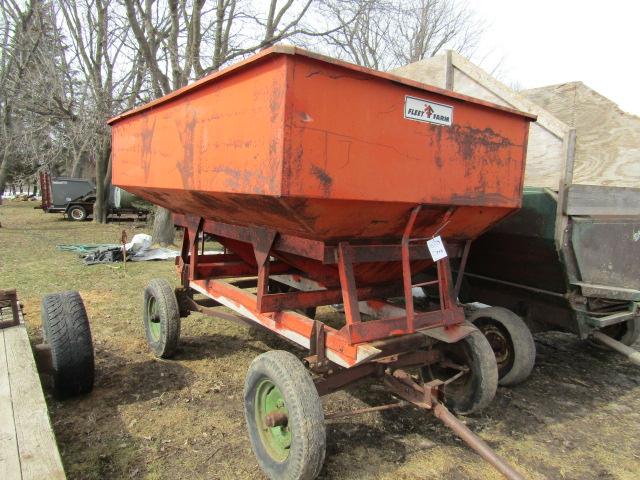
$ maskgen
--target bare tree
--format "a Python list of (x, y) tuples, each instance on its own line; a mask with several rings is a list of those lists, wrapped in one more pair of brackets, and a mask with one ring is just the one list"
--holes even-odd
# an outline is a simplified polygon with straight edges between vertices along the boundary
[(328, 52), (332, 54), (371, 68), (385, 70), (436, 55), (443, 48), (452, 48), (468, 55), (476, 47), (484, 26), (465, 3), (455, 0), (325, 0), (324, 7), (328, 15), (336, 18), (342, 27), (326, 37)]
[(25, 178), (34, 173), (41, 164), (55, 161), (66, 146), (61, 139), (65, 121), (69, 118), (68, 106), (69, 92), (65, 87), (60, 68), (63, 55), (59, 32), (51, 3), (43, 0), (33, 0), (20, 4), (12, 0), (3, 0), (0, 4), (3, 31), (0, 55), (0, 109), (2, 120), (0, 136), (3, 147), (0, 159), (0, 191), (3, 191), (8, 178)]
[[(106, 124), (106, 120), (124, 107), (131, 106), (131, 99), (136, 98), (142, 85), (141, 79), (143, 64), (137, 57), (139, 51), (130, 48), (130, 29), (123, 12), (119, 12), (115, 3), (111, 0), (58, 0), (80, 74), (86, 83), (86, 94), (82, 105), (76, 103), (76, 108), (82, 109), (84, 129), (80, 130), (85, 138), (91, 139), (91, 150), (95, 164), (96, 192), (96, 200), (94, 208), (94, 220), (99, 223), (106, 222), (108, 210), (108, 201), (111, 184), (111, 140), (110, 131)], [(75, 148), (79, 163), (88, 146), (82, 140)], [(80, 165), (76, 162), (72, 171), (79, 173)], [(134, 67), (126, 68), (124, 63)]]
[[(462, 0), (0, 0), (0, 192), (8, 178), (27, 179), (40, 167), (75, 176), (95, 174), (97, 194), (94, 216), (97, 222), (106, 221), (108, 195), (111, 184), (111, 136), (105, 120), (117, 113), (166, 94), (233, 62), (281, 41), (307, 46), (375, 69), (386, 69), (434, 55), (444, 48), (455, 48), (469, 54), (477, 42), (483, 27)], [(173, 243), (174, 232), (168, 210), (158, 209), (154, 221), (154, 239), (161, 243)]]
[(376, 69), (381, 69), (392, 55), (390, 39), (392, 35), (393, 23), (391, 19), (396, 6), (390, 1), (384, 0), (327, 0), (325, 6), (327, 15), (335, 18), (342, 27), (327, 35), (325, 39), (330, 54), (346, 59), (363, 66)]
[(400, 2), (397, 8), (398, 16), (404, 20), (397, 23), (397, 32), (392, 39), (393, 51), (396, 62), (402, 65), (418, 61), (435, 55), (446, 46), (456, 50), (462, 54), (471, 54), (477, 45), (484, 26), (464, 3), (452, 0), (412, 0), (407, 2)]
[[(159, 97), (185, 85), (189, 82), (217, 70), (235, 59), (241, 58), (283, 40), (299, 37), (318, 37), (326, 34), (328, 30), (318, 30), (307, 20), (312, 11), (313, 0), (297, 0), (253, 2), (246, 0), (193, 0), (189, 1), (125, 0), (127, 17), (149, 72), (153, 95)], [(159, 243), (173, 243), (174, 231), (169, 212), (158, 207), (154, 218), (153, 239)]]
[(15, 102), (18, 92), (18, 85), (27, 73), (38, 45), (41, 33), (36, 27), (37, 7), (37, 2), (31, 2), (23, 9), (13, 1), (4, 0), (0, 3), (2, 14), (3, 33), (2, 38), (2, 49), (0, 53), (0, 111), (2, 118), (1, 129), (0, 133), (3, 146), (0, 161), (0, 194), (4, 192), (8, 175), (17, 158), (16, 151), (17, 142), (15, 136), (14, 118)]

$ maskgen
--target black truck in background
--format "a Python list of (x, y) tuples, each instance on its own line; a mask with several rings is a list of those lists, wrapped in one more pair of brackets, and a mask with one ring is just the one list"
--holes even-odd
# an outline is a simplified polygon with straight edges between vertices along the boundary
[[(64, 214), (71, 221), (83, 221), (93, 214), (93, 210), (96, 197), (96, 187), (90, 180), (86, 179), (66, 177), (53, 177), (47, 172), (40, 172), (39, 176), (42, 199), (40, 208), (47, 213), (59, 212)], [(137, 203), (141, 200), (118, 187), (112, 187), (109, 195), (108, 218), (119, 217), (123, 215), (134, 215), (141, 219), (145, 219), (151, 209)]]

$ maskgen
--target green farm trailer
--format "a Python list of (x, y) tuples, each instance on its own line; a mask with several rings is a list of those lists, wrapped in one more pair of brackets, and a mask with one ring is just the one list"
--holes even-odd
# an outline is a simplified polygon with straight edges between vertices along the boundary
[(562, 198), (553, 190), (531, 187), (525, 189), (522, 210), (480, 237), (471, 247), (461, 295), (464, 299), (506, 307), (523, 317), (533, 331), (558, 330), (571, 332), (586, 339), (598, 329), (629, 347), (640, 337), (640, 189), (616, 187), (569, 185), (563, 192)]

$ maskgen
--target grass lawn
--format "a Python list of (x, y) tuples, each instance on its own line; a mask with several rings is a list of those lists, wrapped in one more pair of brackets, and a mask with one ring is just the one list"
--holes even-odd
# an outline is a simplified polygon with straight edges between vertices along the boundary
[[(32, 343), (40, 341), (40, 300), (45, 293), (77, 289), (83, 297), (90, 318), (96, 356), (97, 377), (94, 391), (85, 397), (59, 402), (47, 395), (50, 414), (67, 474), (70, 479), (263, 479), (251, 450), (244, 423), (242, 396), (245, 373), (253, 357), (271, 348), (291, 349), (265, 332), (194, 314), (183, 320), (180, 349), (174, 361), (156, 360), (147, 349), (141, 318), (143, 288), (152, 277), (163, 277), (176, 282), (172, 261), (121, 264), (85, 266), (76, 254), (55, 250), (58, 243), (118, 243), (124, 228), (129, 236), (146, 230), (128, 223), (104, 225), (64, 221), (61, 216), (33, 209), (33, 202), (8, 202), (0, 207), (0, 289), (16, 288), (24, 305)], [(547, 334), (536, 336), (537, 365), (530, 379), (518, 388), (500, 388), (494, 402), (483, 414), (462, 419), (530, 479), (640, 479), (640, 370), (614, 354), (590, 348), (571, 335)], [(497, 479), (501, 477), (428, 413), (411, 409), (365, 414), (327, 424), (327, 457), (321, 477), (335, 479)], [(367, 384), (349, 391), (337, 393), (322, 399), (326, 412), (388, 402), (390, 397)]]

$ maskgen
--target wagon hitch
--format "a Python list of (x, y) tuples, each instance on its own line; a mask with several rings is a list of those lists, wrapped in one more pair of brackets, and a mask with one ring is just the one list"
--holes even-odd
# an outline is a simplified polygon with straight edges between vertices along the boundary
[(636, 365), (640, 365), (640, 352), (628, 346), (623, 343), (616, 340), (602, 332), (597, 330), (591, 333), (591, 337), (598, 342), (603, 344), (627, 357), (629, 361)]
[(493, 466), (509, 480), (524, 480), (523, 476), (492, 450), (481, 438), (474, 434), (471, 430), (452, 414), (440, 400), (442, 393), (441, 387), (455, 380), (465, 373), (464, 366), (458, 373), (446, 381), (434, 380), (421, 384), (417, 383), (409, 374), (402, 370), (396, 370), (391, 373), (386, 373), (383, 380), (384, 384), (396, 395), (406, 401), (391, 405), (400, 406), (411, 404), (418, 407), (432, 410), (435, 416), (441, 421), (483, 458)]

